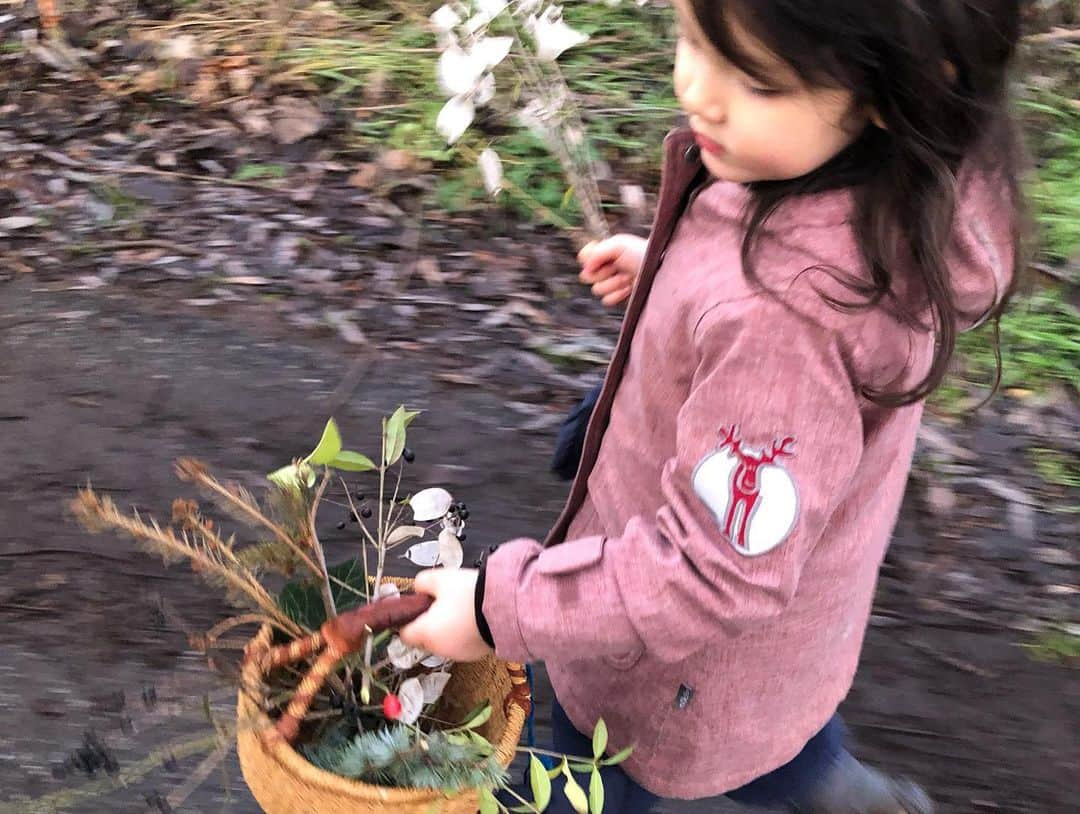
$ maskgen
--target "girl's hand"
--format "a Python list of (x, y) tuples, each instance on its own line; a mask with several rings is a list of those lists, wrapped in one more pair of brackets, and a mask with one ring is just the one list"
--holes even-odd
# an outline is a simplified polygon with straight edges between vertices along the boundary
[(613, 236), (602, 241), (588, 243), (577, 255), (582, 268), (578, 278), (584, 283), (592, 286), (592, 294), (600, 298), (603, 304), (610, 307), (622, 302), (628, 298), (643, 264), (647, 242), (644, 238), (624, 233)]
[(419, 572), (414, 583), (414, 591), (434, 596), (435, 602), (423, 615), (401, 629), (400, 638), (406, 644), (455, 661), (476, 661), (493, 652), (480, 635), (477, 625), (475, 609), (475, 592), (478, 573), (477, 569), (453, 568), (440, 568)]

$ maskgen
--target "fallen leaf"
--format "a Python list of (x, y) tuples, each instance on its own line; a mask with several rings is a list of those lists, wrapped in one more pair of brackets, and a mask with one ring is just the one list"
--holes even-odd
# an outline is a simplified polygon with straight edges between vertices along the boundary
[(366, 163), (360, 165), (356, 171), (349, 177), (348, 182), (351, 186), (364, 189), (370, 189), (374, 187), (376, 183), (378, 174), (378, 168), (376, 164), (372, 163)]
[(326, 125), (326, 119), (316, 106), (309, 101), (300, 98), (284, 96), (274, 101), (274, 120), (272, 125), (275, 138), (282, 144), (294, 144), (321, 131)]
[(0, 218), (0, 230), (12, 231), (29, 228), (38, 224), (38, 218), (27, 216), (8, 216), (10, 217)]

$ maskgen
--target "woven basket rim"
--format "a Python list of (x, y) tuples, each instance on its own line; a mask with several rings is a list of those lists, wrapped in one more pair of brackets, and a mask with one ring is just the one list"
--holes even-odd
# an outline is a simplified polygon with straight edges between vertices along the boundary
[[(237, 721), (238, 738), (250, 735), (265, 754), (273, 759), (285, 770), (307, 785), (338, 794), (389, 803), (408, 804), (454, 797), (475, 790), (467, 789), (456, 792), (446, 792), (435, 789), (416, 789), (380, 786), (341, 776), (319, 768), (311, 763), (282, 739), (269, 736), (274, 724), (256, 701), (256, 693), (253, 689), (263, 684), (257, 663), (253, 660), (244, 664), (238, 700)], [(493, 744), (501, 764), (507, 768), (514, 758), (517, 745), (528, 711), (518, 699), (511, 696), (506, 709), (507, 724), (498, 742)], [(269, 647), (273, 629), (265, 624), (253, 638), (249, 646), (260, 648)], [(499, 665), (511, 674), (522, 669), (520, 665), (499, 660)], [(411, 587), (412, 580), (401, 578), (385, 578), (403, 588)]]

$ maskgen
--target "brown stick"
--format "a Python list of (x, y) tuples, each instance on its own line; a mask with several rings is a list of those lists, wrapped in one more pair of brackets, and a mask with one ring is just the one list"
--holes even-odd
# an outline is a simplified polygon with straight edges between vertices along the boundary
[(300, 682), (288, 707), (275, 726), (276, 734), (289, 743), (294, 742), (299, 733), (301, 724), (312, 702), (340, 660), (349, 654), (361, 651), (368, 636), (390, 628), (397, 628), (409, 623), (427, 611), (433, 603), (433, 597), (423, 594), (407, 594), (375, 601), (330, 619), (315, 633), (286, 645), (247, 654), (245, 661), (256, 658), (260, 672), (264, 674), (274, 667), (297, 662), (315, 653), (325, 644), (326, 648)]

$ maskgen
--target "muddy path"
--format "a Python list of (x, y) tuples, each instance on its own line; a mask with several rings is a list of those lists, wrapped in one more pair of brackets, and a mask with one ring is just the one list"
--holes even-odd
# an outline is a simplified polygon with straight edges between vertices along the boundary
[[(209, 678), (178, 627), (205, 628), (225, 611), (215, 596), (179, 567), (168, 569), (117, 539), (87, 536), (67, 519), (62, 504), (88, 479), (121, 502), (166, 515), (170, 499), (184, 489), (173, 478), (169, 462), (180, 453), (199, 456), (248, 485), (311, 441), (330, 411), (358, 438), (376, 428), (378, 417), (402, 401), (428, 410), (415, 426), (411, 486), (444, 485), (473, 507), (467, 554), (516, 534), (541, 535), (559, 510), (565, 487), (546, 472), (554, 425), (506, 407), (507, 394), (538, 383), (537, 374), (509, 347), (507, 361), (469, 385), (440, 380), (432, 374), (469, 360), (469, 348), (359, 349), (339, 339), (313, 336), (251, 313), (230, 319), (189, 306), (151, 306), (128, 290), (72, 291), (25, 276), (5, 285), (0, 313), (0, 477), (3, 538), (0, 544), (0, 703), (6, 725), (0, 733), (0, 788), (7, 800), (76, 788), (85, 781), (77, 771), (57, 780), (55, 768), (92, 728), (126, 767), (175, 738), (207, 731), (198, 693), (218, 687), (213, 708), (227, 717), (229, 694)], [(1021, 644), (1032, 640), (1014, 606), (1037, 598), (1045, 584), (1075, 579), (1074, 565), (1016, 569), (999, 502), (981, 535), (949, 538), (914, 496), (907, 506), (887, 565), (859, 679), (845, 710), (864, 755), (925, 780), (947, 811), (1070, 812), (1080, 807), (1075, 778), (1080, 762), (1075, 734), (1080, 717), (1080, 695), (1074, 665), (1036, 661)], [(154, 810), (155, 791), (167, 796), (199, 762), (195, 757), (73, 809), (86, 812)], [(255, 812), (231, 762), (230, 782), (217, 770), (179, 810)], [(1000, 576), (1003, 583), (951, 594), (940, 582), (960, 562)], [(344, 551), (353, 540), (328, 511), (324, 531), (332, 551)], [(575, 396), (574, 377), (567, 377), (551, 396), (550, 412)], [(705, 801), (667, 806), (666, 811), (725, 811), (728, 806)], [(1054, 542), (1063, 529), (1039, 515), (1040, 542)], [(162, 703), (152, 713), (140, 699), (145, 687), (156, 686)], [(542, 709), (551, 691), (542, 683), (537, 691)]]

